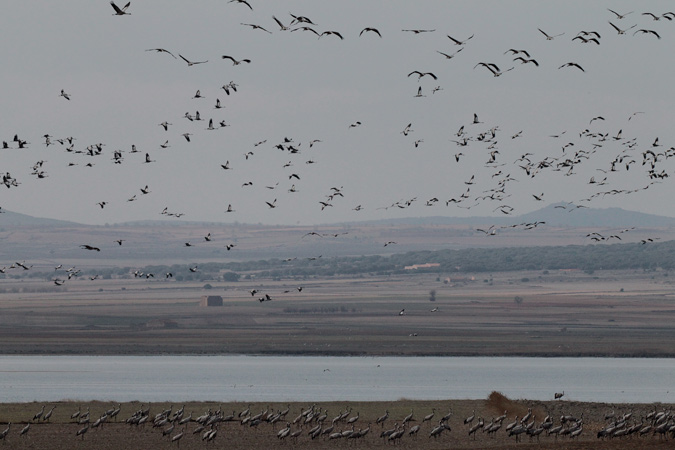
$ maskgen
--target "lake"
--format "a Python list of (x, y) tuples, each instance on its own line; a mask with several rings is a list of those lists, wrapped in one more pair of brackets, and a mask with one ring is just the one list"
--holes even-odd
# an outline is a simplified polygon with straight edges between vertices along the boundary
[(564, 391), (567, 400), (619, 403), (674, 403), (673, 374), (675, 370), (675, 359), (649, 358), (538, 358), (516, 357), (327, 357), (259, 356), (12, 356), (0, 355), (0, 391), (3, 402), (16, 402), (73, 400), (140, 401), (148, 402), (215, 401), (285, 402), (290, 401), (394, 401), (402, 398), (420, 400), (485, 399), (494, 389), (514, 399), (552, 400), (554, 393)]

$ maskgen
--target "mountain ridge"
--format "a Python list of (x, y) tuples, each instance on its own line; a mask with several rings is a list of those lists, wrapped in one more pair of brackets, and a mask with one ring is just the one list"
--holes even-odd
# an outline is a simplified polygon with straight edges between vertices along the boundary
[(311, 225), (288, 225), (235, 222), (139, 220), (102, 225), (92, 225), (56, 219), (37, 217), (6, 210), (0, 216), (0, 227), (5, 226), (70, 227), (77, 226), (84, 227), (167, 226), (213, 225), (229, 225), (251, 227), (305, 227), (310, 226), (325, 227), (351, 225), (355, 226), (402, 225), (483, 225), (487, 224), (500, 225), (510, 225), (516, 223), (525, 223), (544, 222), (547, 226), (568, 227), (675, 227), (675, 217), (671, 217), (626, 210), (618, 207), (602, 208), (589, 208), (570, 205), (566, 203), (553, 203), (535, 211), (519, 215), (506, 215), (501, 217), (483, 216), (458, 217), (446, 216), (416, 216), (410, 217), (327, 223)]

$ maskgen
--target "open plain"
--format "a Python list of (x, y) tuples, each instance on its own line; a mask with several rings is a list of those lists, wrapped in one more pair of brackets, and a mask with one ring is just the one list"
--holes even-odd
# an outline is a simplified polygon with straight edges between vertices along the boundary
[[(0, 354), (219, 354), (390, 355), (480, 355), (673, 357), (672, 337), (675, 333), (672, 277), (665, 271), (597, 271), (591, 274), (578, 270), (560, 270), (449, 275), (425, 273), (378, 276), (249, 280), (233, 282), (178, 282), (172, 279), (76, 279), (59, 288), (41, 280), (3, 279), (0, 297)], [(198, 306), (202, 295), (222, 295), (223, 306), (208, 307)], [(266, 293), (272, 300), (258, 301)]]

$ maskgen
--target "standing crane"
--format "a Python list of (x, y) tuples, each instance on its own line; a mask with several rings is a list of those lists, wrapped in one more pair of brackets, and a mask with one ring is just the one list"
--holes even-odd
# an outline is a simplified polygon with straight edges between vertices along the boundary
[(376, 420), (376, 424), (381, 424), (382, 428), (384, 425), (384, 423), (387, 419), (389, 415), (389, 411), (387, 410), (385, 410), (385, 414), (384, 415), (377, 418)]
[(88, 431), (89, 427), (89, 423), (87, 423), (84, 427), (79, 429), (76, 433), (76, 436), (82, 436), (82, 441), (84, 438), (84, 436), (87, 431)]
[(34, 415), (33, 419), (31, 420), (35, 421), (40, 419), (44, 413), (45, 407), (45, 405), (43, 405), (40, 411)]
[(9, 422), (7, 428), (1, 432), (0, 433), (0, 440), (4, 440), (8, 434), (10, 430), (11, 426), (11, 422)]
[(20, 432), (20, 436), (25, 436), (28, 432), (30, 428), (30, 423), (28, 423)]

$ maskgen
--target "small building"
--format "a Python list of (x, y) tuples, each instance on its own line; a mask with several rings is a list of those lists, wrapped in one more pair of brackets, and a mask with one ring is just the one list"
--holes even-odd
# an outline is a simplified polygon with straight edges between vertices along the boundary
[(409, 266), (405, 266), (404, 269), (407, 270), (412, 270), (425, 269), (436, 268), (440, 267), (440, 263), (426, 263), (424, 264), (417, 264)]
[(219, 306), (223, 306), (223, 300), (221, 296), (207, 295), (205, 295), (201, 297), (200, 306), (208, 307)]

